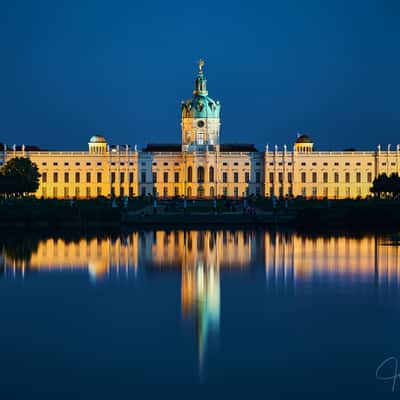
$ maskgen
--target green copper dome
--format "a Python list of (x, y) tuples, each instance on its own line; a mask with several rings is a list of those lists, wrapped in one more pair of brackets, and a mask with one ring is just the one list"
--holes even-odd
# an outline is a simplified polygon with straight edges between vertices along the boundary
[(208, 92), (206, 88), (206, 84), (207, 80), (204, 76), (203, 71), (204, 61), (200, 60), (199, 65), (199, 72), (196, 78), (195, 83), (195, 88), (193, 92), (194, 97), (186, 101), (182, 101), (181, 105), (182, 111), (182, 118), (219, 118), (220, 110), (220, 102), (214, 100), (208, 96)]

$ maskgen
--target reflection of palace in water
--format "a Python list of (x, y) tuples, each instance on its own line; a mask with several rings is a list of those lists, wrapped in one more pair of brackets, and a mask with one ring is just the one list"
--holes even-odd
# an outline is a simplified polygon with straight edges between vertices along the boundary
[(24, 276), (34, 272), (77, 271), (87, 271), (93, 281), (103, 278), (132, 278), (142, 272), (166, 274), (170, 271), (179, 270), (181, 277), (181, 306), (183, 319), (194, 318), (197, 332), (199, 359), (201, 365), (206, 349), (207, 339), (212, 332), (218, 333), (220, 316), (220, 271), (236, 270), (245, 272), (253, 268), (265, 269), (267, 290), (284, 289), (288, 293), (303, 285), (331, 284), (333, 288), (342, 283), (351, 285), (371, 282), (374, 286), (398, 285), (400, 246), (386, 238), (369, 235), (357, 237), (341, 236), (326, 236), (310, 237), (292, 233), (251, 231), (158, 231), (136, 232), (116, 237), (83, 238), (76, 240), (50, 238), (27, 244), (23, 241), (15, 245), (3, 245), (0, 255), (0, 263), (5, 277)]

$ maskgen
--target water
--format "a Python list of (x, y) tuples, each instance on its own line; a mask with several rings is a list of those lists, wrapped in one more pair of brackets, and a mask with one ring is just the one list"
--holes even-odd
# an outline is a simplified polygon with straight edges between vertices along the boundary
[[(256, 397), (277, 399), (308, 398), (393, 398), (400, 395), (400, 382), (376, 379), (376, 369), (388, 356), (400, 357), (400, 297), (399, 284), (400, 250), (398, 235), (303, 235), (295, 233), (259, 231), (157, 231), (134, 232), (110, 236), (2, 238), (0, 261), (0, 354), (1, 398), (163, 398), (173, 394), (175, 398), (233, 398)], [(377, 373), (382, 376), (393, 376), (394, 360)]]

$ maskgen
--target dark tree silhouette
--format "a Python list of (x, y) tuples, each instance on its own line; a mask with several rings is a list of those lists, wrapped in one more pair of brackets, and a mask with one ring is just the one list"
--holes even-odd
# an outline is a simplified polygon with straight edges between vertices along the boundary
[(399, 175), (394, 173), (389, 177), (385, 173), (380, 175), (374, 179), (373, 184), (370, 190), (373, 194), (379, 198), (385, 197), (386, 198), (396, 198), (400, 197), (400, 179)]
[(0, 170), (0, 193), (3, 194), (15, 196), (22, 196), (25, 194), (33, 193), (38, 189), (39, 185), (40, 174), (36, 165), (29, 158), (17, 157), (8, 161)]

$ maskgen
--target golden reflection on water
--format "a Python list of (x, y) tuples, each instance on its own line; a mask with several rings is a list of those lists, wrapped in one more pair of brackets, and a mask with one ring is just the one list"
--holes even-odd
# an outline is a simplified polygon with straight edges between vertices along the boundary
[(219, 331), (220, 311), (220, 271), (238, 270), (246, 274), (252, 267), (264, 271), (267, 288), (293, 289), (294, 294), (299, 284), (308, 283), (316, 284), (321, 282), (336, 285), (342, 282), (353, 283), (372, 282), (377, 285), (398, 283), (400, 260), (400, 246), (389, 237), (366, 235), (358, 237), (342, 236), (325, 236), (311, 237), (293, 233), (251, 231), (159, 231), (134, 232), (124, 236), (84, 238), (73, 240), (51, 238), (2, 244), (0, 256), (0, 265), (6, 277), (24, 277), (27, 273), (47, 271), (87, 271), (93, 281), (116, 276), (121, 279), (135, 277), (141, 269), (164, 272), (177, 269), (181, 271), (181, 309), (183, 319), (195, 319), (198, 342), (199, 362), (202, 366), (209, 333)]

